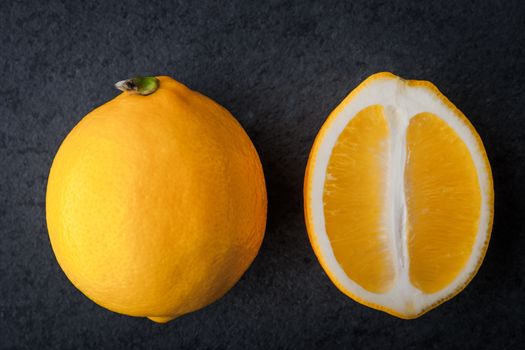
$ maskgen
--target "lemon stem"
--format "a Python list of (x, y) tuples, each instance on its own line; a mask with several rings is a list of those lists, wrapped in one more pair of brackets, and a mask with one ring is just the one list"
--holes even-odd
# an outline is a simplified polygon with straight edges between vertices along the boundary
[(138, 76), (140, 77), (136, 77), (129, 79), (120, 81), (114, 84), (116, 88), (122, 91), (127, 91), (137, 93), (141, 95), (149, 95), (153, 93), (158, 89), (160, 84), (159, 80), (155, 77), (142, 77)]

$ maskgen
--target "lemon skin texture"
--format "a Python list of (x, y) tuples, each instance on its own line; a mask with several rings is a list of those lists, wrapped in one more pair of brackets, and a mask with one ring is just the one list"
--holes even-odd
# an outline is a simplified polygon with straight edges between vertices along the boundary
[(85, 116), (74, 128), (62, 143), (51, 166), (46, 195), (46, 215), (50, 241), (58, 262), (71, 282), (91, 300), (112, 311), (133, 316), (147, 317), (157, 322), (165, 322), (208, 305), (222, 296), (238, 281), (256, 256), (263, 238), (266, 220), (267, 200), (263, 170), (255, 148), (244, 130), (228, 111), (215, 102), (168, 77), (159, 77), (160, 89), (147, 96), (125, 92)]

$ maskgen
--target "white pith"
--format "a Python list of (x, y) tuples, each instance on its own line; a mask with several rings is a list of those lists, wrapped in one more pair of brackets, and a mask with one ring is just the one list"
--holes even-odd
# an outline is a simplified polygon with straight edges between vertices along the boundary
[[(464, 285), (476, 270), (489, 234), (489, 227), (491, 219), (490, 188), (490, 180), (486, 170), (484, 156), (476, 137), (462, 119), (431, 90), (423, 86), (409, 86), (402, 79), (386, 78), (379, 78), (368, 83), (360, 90), (329, 125), (325, 125), (324, 137), (320, 141), (313, 159), (314, 167), (307, 185), (311, 189), (309, 202), (314, 234), (323, 262), (344, 290), (366, 302), (395, 311), (407, 317), (418, 314), (451, 295)], [(481, 191), (481, 211), (477, 235), (470, 258), (461, 272), (447, 287), (433, 294), (426, 294), (411, 285), (408, 273), (409, 263), (406, 238), (406, 206), (404, 194), (404, 169), (406, 157), (406, 131), (410, 118), (422, 112), (429, 112), (443, 119), (461, 138), (469, 150), (476, 168)], [(383, 105), (389, 124), (390, 134), (386, 202), (384, 207), (390, 210), (385, 213), (396, 276), (394, 284), (387, 292), (379, 294), (370, 292), (348, 278), (334, 256), (325, 228), (323, 201), (323, 195), (327, 166), (334, 146), (345, 127), (360, 110), (375, 104)]]

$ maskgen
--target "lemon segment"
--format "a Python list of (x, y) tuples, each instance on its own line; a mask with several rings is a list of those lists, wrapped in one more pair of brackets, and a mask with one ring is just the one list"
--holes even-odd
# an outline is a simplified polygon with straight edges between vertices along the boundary
[(407, 202), (408, 224), (408, 248), (410, 263), (410, 280), (414, 286), (428, 294), (436, 292), (447, 286), (455, 279), (470, 257), (478, 229), (482, 199), (476, 169), (468, 149), (457, 133), (440, 118), (430, 113), (421, 113), (412, 118), (407, 130), (407, 145), (408, 159), (405, 176), (405, 187)]
[(345, 128), (341, 134), (332, 152), (328, 166), (323, 198), (326, 229), (332, 247), (337, 260), (347, 275), (354, 281), (369, 291), (379, 293), (388, 289), (393, 280), (394, 274), (391, 262), (392, 258), (388, 248), (389, 241), (385, 224), (385, 203), (386, 181), (389, 129), (388, 123), (384, 115), (382, 105), (373, 105), (359, 112)]

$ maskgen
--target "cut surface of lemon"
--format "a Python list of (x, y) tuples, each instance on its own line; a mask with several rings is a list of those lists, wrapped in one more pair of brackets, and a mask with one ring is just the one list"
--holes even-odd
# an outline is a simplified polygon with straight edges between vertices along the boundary
[(468, 284), (478, 270), (487, 249), (492, 225), (494, 197), (491, 170), (481, 139), (466, 117), (431, 83), (424, 81), (407, 81), (389, 73), (377, 73), (365, 80), (333, 111), (321, 129), (314, 143), (307, 166), (304, 192), (306, 225), (311, 243), (320, 262), (330, 278), (341, 291), (358, 302), (402, 318), (415, 318), (456, 295)]

